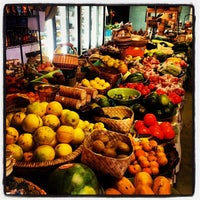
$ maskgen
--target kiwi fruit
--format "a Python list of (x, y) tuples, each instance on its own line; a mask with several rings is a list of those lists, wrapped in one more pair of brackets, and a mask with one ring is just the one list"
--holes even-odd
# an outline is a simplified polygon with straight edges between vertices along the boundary
[(121, 154), (117, 155), (118, 160), (119, 159), (122, 159), (128, 157), (128, 155), (124, 154)]
[(96, 153), (100, 153), (104, 152), (105, 147), (104, 143), (100, 140), (95, 140), (94, 142), (93, 140), (92, 147), (92, 151)]
[(100, 140), (105, 144), (109, 141), (109, 137), (107, 135), (103, 134), (99, 134), (97, 137), (98, 140)]
[(104, 150), (104, 154), (102, 155), (114, 158), (118, 155), (117, 154), (114, 148), (105, 148)]
[(118, 154), (129, 154), (130, 153), (130, 149), (129, 145), (124, 142), (120, 141), (118, 141), (117, 144), (117, 150)]

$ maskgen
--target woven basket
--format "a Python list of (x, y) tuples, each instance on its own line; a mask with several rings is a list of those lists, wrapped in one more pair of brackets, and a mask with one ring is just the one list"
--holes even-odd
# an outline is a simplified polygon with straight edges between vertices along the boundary
[(83, 144), (80, 145), (80, 146), (71, 153), (64, 157), (60, 158), (58, 158), (52, 161), (36, 162), (29, 162), (17, 161), (14, 166), (15, 167), (20, 168), (24, 168), (22, 169), (26, 168), (33, 169), (46, 168), (53, 167), (58, 165), (70, 162), (74, 160), (81, 154), (83, 146)]
[[(78, 55), (76, 50), (71, 43), (67, 43), (63, 44), (60, 44), (56, 49), (54, 53), (53, 61), (52, 62), (55, 66), (56, 67), (60, 68), (61, 69), (73, 68), (77, 68), (78, 66)], [(64, 46), (68, 46), (72, 49), (74, 54), (68, 54), (56, 53), (59, 49), (63, 47)]]
[[(112, 177), (120, 178), (123, 176), (132, 160), (133, 152), (133, 147), (132, 145), (129, 137), (123, 134), (118, 133), (116, 132), (101, 130), (96, 129), (85, 139), (83, 145), (83, 149), (81, 157), (81, 161), (92, 168), (96, 171), (102, 174), (109, 175), (114, 176)], [(124, 158), (119, 159), (105, 156), (95, 153), (90, 149), (91, 143), (95, 138), (98, 134), (103, 134), (108, 136), (110, 141), (116, 142), (120, 140), (126, 143), (131, 147), (131, 151), (130, 155)]]
[[(96, 76), (98, 76), (111, 84), (112, 86), (116, 84), (120, 78), (121, 76), (120, 72), (116, 69), (111, 67), (108, 67), (101, 59), (97, 57), (98, 58), (95, 58), (91, 56), (88, 60), (89, 63), (91, 67), (90, 68), (90, 73), (92, 74), (96, 74)], [(95, 66), (95, 62), (97, 62), (98, 61), (105, 66), (101, 67), (103, 66)]]
[[(131, 127), (133, 124), (134, 119), (134, 115), (133, 111), (129, 108), (125, 106), (117, 106), (113, 107), (103, 107), (104, 114), (109, 116), (110, 118), (104, 117), (94, 116), (95, 121), (97, 121), (105, 123), (110, 130), (119, 132), (123, 133), (127, 133), (130, 131)], [(115, 117), (120, 118), (118, 119), (113, 119), (111, 118)]]

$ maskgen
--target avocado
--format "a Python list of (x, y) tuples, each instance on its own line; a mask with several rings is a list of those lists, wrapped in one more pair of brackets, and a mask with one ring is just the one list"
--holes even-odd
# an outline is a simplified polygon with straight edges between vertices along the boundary
[(157, 108), (159, 104), (159, 95), (155, 92), (151, 92), (145, 99), (145, 105), (151, 108)]
[(139, 72), (136, 72), (131, 74), (126, 78), (126, 82), (132, 82), (130, 83), (139, 82), (143, 82), (145, 79), (143, 73)]

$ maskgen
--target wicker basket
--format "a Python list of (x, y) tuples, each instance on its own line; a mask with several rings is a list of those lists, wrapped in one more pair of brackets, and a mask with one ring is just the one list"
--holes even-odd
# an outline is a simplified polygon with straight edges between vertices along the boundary
[[(89, 63), (91, 67), (90, 68), (90, 74), (95, 74), (95, 76), (99, 76), (100, 78), (105, 79), (105, 81), (109, 82), (112, 86), (116, 84), (120, 78), (121, 76), (120, 72), (116, 69), (111, 67), (107, 67), (105, 63), (99, 58), (90, 57), (88, 60)], [(104, 65), (103, 67), (101, 66), (95, 66), (94, 62), (95, 63), (96, 62), (98, 61)]]
[[(56, 49), (54, 53), (53, 61), (52, 62), (55, 66), (56, 67), (60, 68), (61, 69), (66, 69), (77, 68), (78, 66), (78, 55), (76, 50), (71, 43), (67, 43), (63, 44), (60, 44)], [(68, 46), (72, 49), (74, 54), (55, 53), (57, 52), (64, 46)]]
[[(105, 123), (110, 130), (115, 131), (122, 133), (127, 133), (130, 131), (131, 127), (133, 124), (134, 119), (134, 115), (133, 111), (129, 108), (125, 106), (117, 106), (113, 107), (103, 107), (104, 114), (109, 116), (111, 118), (96, 116), (94, 117), (95, 121), (97, 121)], [(111, 119), (115, 117), (120, 118), (118, 119)]]
[(60, 158), (58, 158), (52, 161), (36, 162), (29, 162), (17, 161), (14, 166), (14, 167), (21, 168), (31, 169), (35, 169), (44, 168), (42, 169), (54, 167), (62, 164), (70, 162), (74, 160), (81, 154), (83, 146), (83, 144), (80, 145), (80, 146), (71, 153), (64, 157)]
[[(133, 147), (129, 137), (123, 134), (118, 133), (116, 132), (101, 130), (96, 129), (85, 139), (83, 145), (83, 149), (81, 157), (81, 161), (92, 168), (99, 173), (112, 176), (117, 178), (121, 178), (123, 176), (132, 160), (133, 152)], [(90, 148), (91, 143), (98, 134), (104, 134), (108, 136), (110, 141), (116, 142), (120, 140), (126, 143), (131, 147), (131, 151), (130, 155), (124, 158), (119, 159), (105, 156), (93, 152)]]

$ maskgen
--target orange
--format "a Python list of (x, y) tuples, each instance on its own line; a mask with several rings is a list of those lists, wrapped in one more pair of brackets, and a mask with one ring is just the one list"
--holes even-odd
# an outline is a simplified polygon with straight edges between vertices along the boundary
[(120, 64), (119, 68), (119, 72), (123, 74), (126, 74), (128, 70), (128, 66), (124, 63), (122, 64)]

